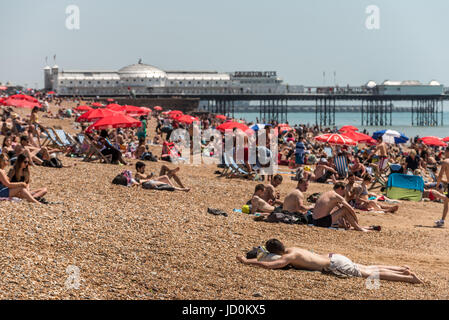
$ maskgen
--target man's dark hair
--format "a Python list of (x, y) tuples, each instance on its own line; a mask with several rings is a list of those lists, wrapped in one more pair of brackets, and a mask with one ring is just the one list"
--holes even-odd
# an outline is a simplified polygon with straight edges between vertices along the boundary
[(265, 186), (264, 184), (260, 184), (256, 186), (255, 189), (255, 193), (257, 193), (259, 191), (263, 191), (265, 190)]
[(349, 174), (348, 172), (348, 178), (356, 176), (353, 174), (355, 173), (350, 172)]
[(300, 185), (306, 183), (308, 180), (304, 178), (300, 178), (298, 181), (298, 185)]
[(334, 186), (334, 188), (333, 188), (335, 191), (339, 189), (345, 189), (345, 184), (342, 182), (337, 182)]
[(140, 161), (136, 163), (136, 170), (140, 170), (138, 169), (142, 168), (146, 166), (146, 164)]
[(265, 246), (268, 251), (273, 254), (277, 254), (280, 255), (284, 254), (285, 250), (285, 248), (282, 242), (276, 239), (271, 239), (267, 241)]
[(273, 178), (274, 180), (278, 180), (282, 182), (283, 181), (283, 177), (279, 174), (275, 175)]
[(20, 138), (20, 142), (22, 143), (23, 142), (29, 142), (29, 140), (28, 136), (24, 135), (23, 134)]

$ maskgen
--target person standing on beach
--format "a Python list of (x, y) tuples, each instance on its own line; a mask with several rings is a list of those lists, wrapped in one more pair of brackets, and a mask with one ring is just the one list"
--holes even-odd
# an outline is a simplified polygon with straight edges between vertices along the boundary
[(381, 174), (388, 164), (389, 159), (388, 158), (387, 146), (385, 142), (383, 142), (383, 140), (382, 136), (381, 136), (377, 138), (377, 140), (378, 144), (373, 154), (371, 155), (378, 155), (379, 159), (379, 161), (377, 165), (377, 170), (379, 174)]
[[(448, 183), (449, 181), (449, 147), (447, 147), (444, 154), (445, 158), (442, 162), (441, 168), (438, 176), (437, 181), (436, 188), (438, 188), (443, 181), (443, 177), (445, 174), (446, 178), (446, 183)], [(444, 201), (444, 208), (442, 218), (434, 223), (438, 227), (443, 227), (448, 213), (448, 201)], [(449, 198), (449, 194), (446, 194), (446, 197)]]

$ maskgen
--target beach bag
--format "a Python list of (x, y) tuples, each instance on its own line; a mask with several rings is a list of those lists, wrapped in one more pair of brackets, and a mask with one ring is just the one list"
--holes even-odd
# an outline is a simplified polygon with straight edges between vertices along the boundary
[(150, 152), (146, 152), (142, 154), (141, 159), (142, 160), (146, 161), (157, 162), (157, 158)]
[(321, 195), (321, 193), (315, 193), (311, 195), (307, 198), (307, 201), (310, 203), (316, 203), (319, 198)]
[(117, 175), (113, 180), (112, 183), (116, 185), (128, 186), (126, 185), (128, 185), (128, 181), (126, 177), (121, 174)]
[(113, 179), (112, 183), (118, 185), (128, 186), (132, 184), (132, 175), (131, 171), (127, 170), (118, 175)]

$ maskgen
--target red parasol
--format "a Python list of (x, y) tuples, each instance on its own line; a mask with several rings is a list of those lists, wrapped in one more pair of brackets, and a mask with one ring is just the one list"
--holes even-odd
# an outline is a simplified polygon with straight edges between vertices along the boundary
[(342, 126), (344, 127), (340, 128), (339, 132), (355, 131), (359, 131), (360, 130), (356, 127), (351, 125), (346, 125), (348, 126)]
[(75, 121), (80, 122), (94, 122), (99, 120), (100, 119), (117, 114), (118, 113), (114, 111), (109, 109), (92, 109), (81, 116)]
[(447, 143), (444, 142), (441, 138), (433, 136), (427, 136), (429, 137), (424, 137), (420, 139), (419, 140), (424, 144), (430, 146), (447, 147)]
[(227, 117), (224, 115), (216, 115), (216, 118), (222, 120), (227, 120)]
[(198, 118), (188, 115), (182, 115), (178, 117), (175, 120), (181, 123), (192, 124), (194, 122), (198, 122), (199, 120)]
[(326, 142), (331, 144), (342, 145), (347, 145), (354, 146), (358, 144), (355, 141), (350, 138), (345, 136), (346, 135), (334, 134), (326, 134), (319, 136), (315, 137), (315, 140), (322, 142)]
[(36, 102), (21, 98), (13, 98), (13, 96), (11, 96), (3, 101), (2, 104), (6, 106), (8, 106), (20, 108), (32, 109), (35, 107), (41, 108), (41, 104), (37, 102), (37, 100), (33, 98)]
[(217, 129), (223, 132), (227, 130), (232, 130), (235, 128), (239, 129), (245, 132), (249, 130), (250, 130), (250, 128), (244, 124), (237, 122), (233, 122), (232, 121), (224, 123), (217, 127)]
[(368, 135), (354, 131), (346, 131), (345, 133), (344, 131), (344, 136), (349, 138), (359, 143), (377, 144), (375, 143), (377, 143), (375, 139)]
[(104, 105), (98, 102), (95, 102), (90, 105), (93, 107), (104, 107)]
[(162, 111), (163, 109), (163, 108), (159, 106), (155, 106), (153, 109), (157, 111)]
[(442, 140), (445, 142), (449, 142), (449, 137), (447, 137)]
[(94, 110), (90, 107), (85, 105), (82, 105), (78, 107), (74, 110), (78, 111), (82, 111), (81, 112), (85, 111), (86, 112), (92, 110)]
[(93, 129), (100, 130), (112, 128), (120, 128), (141, 127), (142, 123), (138, 120), (124, 114), (116, 113), (111, 116), (105, 117), (99, 120), (88, 128), (88, 132), (92, 131)]

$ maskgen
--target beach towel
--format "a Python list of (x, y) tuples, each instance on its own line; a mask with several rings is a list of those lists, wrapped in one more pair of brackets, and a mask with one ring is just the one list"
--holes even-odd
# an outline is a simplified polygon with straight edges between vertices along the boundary
[(391, 199), (400, 200), (406, 200), (418, 202), (422, 200), (424, 189), (424, 182), (423, 178), (419, 176), (409, 175), (395, 173), (389, 176), (387, 187), (387, 197)]

